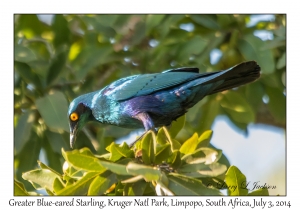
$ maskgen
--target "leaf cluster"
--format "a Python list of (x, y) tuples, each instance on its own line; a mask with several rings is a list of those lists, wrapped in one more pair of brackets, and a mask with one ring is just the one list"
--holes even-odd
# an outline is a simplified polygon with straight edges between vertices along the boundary
[[(65, 160), (63, 167), (63, 174), (59, 174), (58, 172), (41, 162), (38, 162), (40, 168), (26, 172), (21, 177), (31, 183), (35, 189), (45, 189), (49, 195), (223, 195), (219, 190), (228, 188), (228, 195), (248, 195), (248, 190), (240, 187), (243, 182), (247, 182), (245, 176), (234, 166), (229, 168), (228, 160), (222, 155), (222, 151), (211, 147), (209, 143), (213, 132), (209, 130), (200, 135), (196, 133), (181, 144), (175, 139), (171, 137), (171, 131), (170, 133), (165, 126), (158, 130), (157, 136), (153, 131), (148, 131), (131, 149), (125, 142), (119, 145), (112, 142), (106, 149), (108, 153), (99, 156), (92, 153), (87, 147), (79, 150), (67, 151), (62, 150), (62, 154)], [(19, 182), (15, 182), (15, 195), (26, 195), (33, 194), (26, 191), (24, 187)], [(269, 194), (267, 190), (258, 190), (256, 194)], [(237, 190), (232, 191), (227, 185), (233, 186), (237, 186)]]

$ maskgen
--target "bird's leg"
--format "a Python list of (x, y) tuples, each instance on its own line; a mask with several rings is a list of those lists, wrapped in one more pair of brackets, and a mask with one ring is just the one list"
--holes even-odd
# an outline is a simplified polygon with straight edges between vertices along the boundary
[(154, 124), (152, 120), (148, 114), (146, 113), (139, 113), (133, 117), (141, 121), (142, 122), (145, 129), (145, 132), (138, 138), (132, 143), (129, 146), (131, 147), (145, 135), (149, 130), (153, 130), (156, 133), (157, 132), (154, 126)]

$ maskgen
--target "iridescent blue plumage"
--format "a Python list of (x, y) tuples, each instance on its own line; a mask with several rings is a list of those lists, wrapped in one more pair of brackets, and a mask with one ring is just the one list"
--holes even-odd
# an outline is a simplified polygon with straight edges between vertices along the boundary
[(107, 86), (101, 90), (86, 94), (78, 97), (71, 102), (68, 113), (70, 121), (71, 147), (74, 145), (77, 131), (81, 129), (87, 121), (97, 121), (101, 123), (115, 125), (128, 128), (139, 128), (143, 127), (147, 130), (166, 125), (170, 125), (172, 121), (184, 114), (187, 110), (193, 106), (205, 96), (211, 94), (239, 86), (256, 80), (260, 74), (260, 68), (255, 61), (245, 62), (223, 71), (199, 74), (197, 68), (181, 68), (168, 70), (161, 73), (151, 74), (136, 75), (120, 79)]

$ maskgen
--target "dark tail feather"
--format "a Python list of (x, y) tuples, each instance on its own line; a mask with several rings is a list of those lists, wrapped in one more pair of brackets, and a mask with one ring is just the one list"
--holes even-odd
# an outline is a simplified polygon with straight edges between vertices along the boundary
[(213, 82), (222, 80), (226, 80), (219, 86), (210, 93), (211, 94), (212, 94), (237, 87), (254, 81), (260, 77), (260, 66), (254, 61), (249, 61), (237, 65), (231, 68), (232, 69), (225, 70), (226, 72), (218, 77), (208, 82)]

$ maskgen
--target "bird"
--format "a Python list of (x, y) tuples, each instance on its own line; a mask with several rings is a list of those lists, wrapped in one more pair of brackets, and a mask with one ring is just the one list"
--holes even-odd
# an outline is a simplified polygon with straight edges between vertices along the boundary
[(70, 132), (70, 148), (74, 147), (78, 131), (82, 129), (87, 122), (94, 121), (104, 124), (108, 124), (131, 129), (144, 128), (146, 132), (164, 126), (169, 126), (175, 120), (186, 113), (188, 109), (192, 107), (206, 96), (240, 86), (254, 81), (260, 77), (260, 67), (256, 61), (245, 61), (226, 70), (217, 71), (213, 72), (199, 73), (199, 69), (195, 67), (183, 67), (166, 70), (160, 73), (142, 74), (125, 77), (118, 80), (108, 85), (100, 90), (84, 94), (74, 99), (69, 106), (68, 113)]

